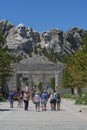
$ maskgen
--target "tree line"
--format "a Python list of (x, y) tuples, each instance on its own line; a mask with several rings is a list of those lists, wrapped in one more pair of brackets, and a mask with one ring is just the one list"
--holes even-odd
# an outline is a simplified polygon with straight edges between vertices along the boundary
[(0, 33), (0, 86), (2, 86), (3, 87), (6, 81), (8, 81), (12, 75), (13, 70), (12, 66), (12, 62), (13, 64), (14, 62), (15, 57), (8, 52), (8, 46), (6, 44), (6, 39), (3, 34), (1, 30)]
[(75, 53), (68, 55), (65, 57), (64, 58), (64, 67), (62, 79), (62, 86), (66, 88), (71, 88), (71, 90), (76, 89), (78, 94), (80, 94), (82, 92), (82, 88), (86, 88), (87, 86), (87, 32), (86, 32), (82, 40), (82, 44), (81, 47), (76, 50)]

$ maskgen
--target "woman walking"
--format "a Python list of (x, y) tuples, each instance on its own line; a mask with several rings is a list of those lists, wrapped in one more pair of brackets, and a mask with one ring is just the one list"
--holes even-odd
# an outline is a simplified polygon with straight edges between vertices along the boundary
[(29, 98), (30, 97), (29, 92), (27, 92), (25, 91), (23, 95), (24, 105), (24, 110), (28, 110)]

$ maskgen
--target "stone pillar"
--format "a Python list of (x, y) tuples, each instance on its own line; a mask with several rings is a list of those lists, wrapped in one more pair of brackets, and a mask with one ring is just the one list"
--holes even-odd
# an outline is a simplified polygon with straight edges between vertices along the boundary
[(42, 78), (42, 84), (44, 90), (46, 86), (46, 77), (43, 73)]
[(55, 90), (59, 93), (61, 93), (62, 92), (61, 83), (62, 72), (61, 71), (57, 71), (55, 74)]
[(56, 71), (55, 76), (55, 89), (57, 93), (58, 91), (58, 73)]
[(16, 78), (16, 82), (17, 90), (21, 90), (21, 75), (19, 74), (17, 74)]
[(33, 88), (33, 81), (32, 74), (29, 74), (28, 76), (29, 88), (30, 93), (31, 92)]
[(13, 75), (9, 81), (7, 82), (9, 91), (13, 90), (11, 91), (13, 91), (17, 89), (17, 74), (13, 74)]

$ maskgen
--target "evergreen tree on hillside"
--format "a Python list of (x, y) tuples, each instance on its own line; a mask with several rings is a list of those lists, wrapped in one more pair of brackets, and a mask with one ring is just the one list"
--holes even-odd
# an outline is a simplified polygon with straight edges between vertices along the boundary
[[(87, 59), (86, 61), (87, 57), (87, 35), (86, 33), (83, 39), (83, 44), (80, 49), (77, 49), (75, 53), (67, 56), (66, 61), (66, 62), (63, 74), (63, 78), (62, 82), (63, 86), (66, 86), (72, 88), (72, 87), (77, 89), (78, 94), (80, 93), (82, 88), (87, 87)], [(69, 81), (69, 82), (66, 81), (70, 80)]]
[(8, 52), (8, 48), (6, 44), (6, 41), (1, 31), (0, 32), (0, 85), (2, 85), (3, 86), (6, 81), (10, 79), (9, 78), (12, 76), (12, 72), (13, 68), (11, 66), (12, 61), (13, 63), (13, 58)]
[(84, 52), (87, 53), (87, 32), (86, 32), (82, 41), (83, 43), (82, 47)]

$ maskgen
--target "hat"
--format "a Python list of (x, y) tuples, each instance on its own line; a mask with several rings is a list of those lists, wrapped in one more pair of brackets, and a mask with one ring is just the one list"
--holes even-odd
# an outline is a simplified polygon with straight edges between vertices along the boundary
[(51, 90), (51, 94), (52, 93), (55, 91)]

